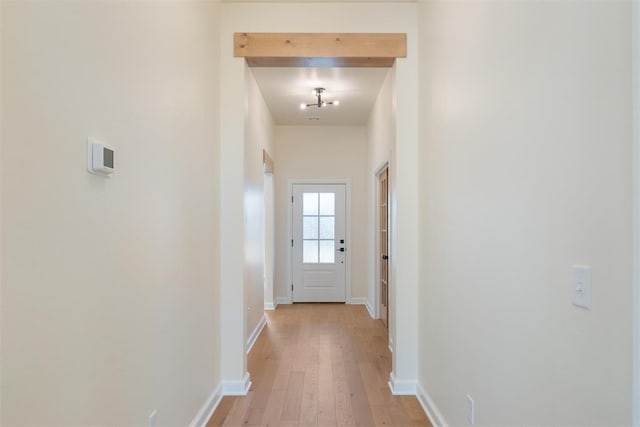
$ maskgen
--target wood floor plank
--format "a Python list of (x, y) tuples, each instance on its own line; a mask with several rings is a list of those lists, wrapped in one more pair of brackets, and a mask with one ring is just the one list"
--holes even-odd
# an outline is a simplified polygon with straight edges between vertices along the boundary
[(336, 410), (334, 398), (334, 384), (331, 363), (331, 344), (329, 335), (325, 333), (319, 337), (319, 344), (318, 399), (318, 426), (334, 426), (337, 424), (336, 415)]
[[(259, 377), (252, 379), (252, 393), (253, 393), (251, 405), (252, 408), (259, 408), (263, 409), (267, 407), (270, 398), (273, 390), (273, 383), (275, 379), (275, 375), (277, 374), (279, 362), (274, 360), (268, 360), (260, 365), (262, 373)], [(263, 414), (264, 410), (260, 413)]]
[(334, 384), (335, 408), (336, 412), (336, 426), (355, 426), (356, 422), (350, 397), (348, 383), (344, 380), (336, 380)]
[(219, 427), (223, 425), (226, 418), (229, 412), (235, 403), (236, 400), (240, 399), (239, 397), (231, 396), (225, 396), (221, 401), (216, 409), (214, 413), (207, 423), (206, 427)]
[(243, 425), (250, 426), (260, 426), (264, 425), (262, 421), (265, 409), (264, 407), (253, 407), (248, 410), (246, 415), (243, 421)]
[(425, 414), (416, 398), (409, 396), (400, 396), (401, 404), (407, 414), (412, 421), (422, 422), (427, 420)]
[(340, 343), (332, 347), (331, 357), (332, 355), (332, 369), (334, 381), (334, 399), (335, 405), (337, 426), (355, 426), (356, 422), (353, 411), (350, 392), (345, 368), (342, 343)]
[(295, 304), (279, 306), (276, 310), (265, 312), (267, 324), (248, 357), (247, 361), (253, 384), (248, 395), (243, 397), (224, 397), (206, 427), (235, 426), (296, 427), (379, 426), (391, 427), (414, 426), (432, 427), (416, 398), (412, 396), (391, 396), (387, 383), (391, 366), (391, 355), (389, 351), (387, 330), (381, 322), (370, 318), (365, 306), (338, 304)]
[(251, 398), (251, 391), (249, 395), (243, 398), (237, 398), (222, 425), (225, 427), (231, 427), (243, 425), (248, 411), (250, 410)]
[(265, 410), (263, 414), (263, 423), (264, 423), (270, 426), (277, 426), (280, 421), (282, 412), (286, 398), (286, 388), (281, 388), (279, 389), (273, 388), (268, 400)]
[(317, 425), (318, 421), (319, 391), (318, 337), (314, 335), (307, 340), (306, 353), (306, 364), (304, 374), (299, 422), (302, 425), (311, 427)]
[(370, 362), (358, 363), (360, 373), (368, 400), (371, 405), (384, 405), (386, 392), (379, 387), (380, 379), (377, 369), (373, 363)]
[(389, 409), (386, 405), (382, 404), (371, 405), (371, 410), (374, 421), (376, 427), (381, 426), (393, 426), (393, 425)]
[(287, 387), (285, 400), (280, 420), (283, 422), (292, 422), (296, 423), (299, 421), (303, 384), (305, 375), (304, 372), (293, 371), (290, 375), (288, 385)]

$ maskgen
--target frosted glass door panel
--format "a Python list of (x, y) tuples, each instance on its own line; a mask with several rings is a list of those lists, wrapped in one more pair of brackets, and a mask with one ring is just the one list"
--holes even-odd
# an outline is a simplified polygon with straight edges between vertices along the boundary
[(319, 259), (318, 240), (304, 240), (303, 245), (303, 263), (318, 263)]
[(303, 220), (304, 224), (303, 233), (303, 239), (318, 239), (318, 217), (314, 216), (310, 217), (305, 216)]
[(319, 215), (326, 215), (335, 216), (335, 193), (319, 193)]
[(329, 239), (333, 240), (335, 235), (335, 217), (320, 217), (319, 226), (319, 239)]
[(335, 263), (335, 246), (333, 240), (321, 240), (320, 243), (319, 259), (321, 263)]
[(303, 193), (303, 215), (318, 215), (318, 193)]

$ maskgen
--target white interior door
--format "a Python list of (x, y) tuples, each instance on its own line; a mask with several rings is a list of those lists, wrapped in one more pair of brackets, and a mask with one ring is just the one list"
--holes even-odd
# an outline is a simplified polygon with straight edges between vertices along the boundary
[(346, 229), (345, 184), (318, 185), (314, 184), (293, 184), (292, 219), (292, 265), (293, 279), (292, 302), (346, 302)]

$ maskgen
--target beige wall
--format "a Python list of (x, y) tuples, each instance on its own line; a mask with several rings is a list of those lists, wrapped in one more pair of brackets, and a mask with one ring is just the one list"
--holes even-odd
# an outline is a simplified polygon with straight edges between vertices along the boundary
[[(217, 103), (218, 95), (217, 43), (218, 11), (215, 2), (179, 2), (2, 2), (2, 221), (1, 225), (2, 261), (2, 425), (147, 425), (150, 412), (158, 410), (157, 425), (188, 425), (219, 382), (218, 183)], [(116, 147), (116, 173), (109, 179), (88, 174), (86, 170), (86, 137), (97, 137)]]
[(361, 126), (276, 126), (277, 171), (275, 175), (276, 210), (276, 268), (275, 283), (276, 295), (281, 298), (290, 297), (290, 281), (287, 268), (289, 256), (287, 243), (290, 239), (287, 224), (288, 210), (292, 203), (287, 202), (289, 179), (349, 179), (351, 183), (351, 214), (350, 223), (352, 240), (347, 246), (351, 256), (351, 293), (347, 298), (358, 298), (362, 301), (367, 295), (366, 257), (367, 253), (367, 239), (366, 216), (367, 197), (365, 172), (366, 168), (366, 137), (365, 128)]
[(273, 150), (274, 127), (271, 115), (251, 72), (247, 69), (246, 76), (247, 80), (248, 112), (246, 123), (245, 154), (244, 208), (245, 240), (245, 300), (247, 316), (245, 339), (249, 338), (259, 324), (264, 315), (264, 186), (263, 149), (273, 155)]
[[(632, 332), (631, 61), (631, 2), (425, 2), (421, 4), (421, 158), (420, 195), (421, 199), (420, 368), (419, 380), (450, 425), (466, 425), (466, 393), (475, 399), (477, 425), (631, 425)], [(571, 264), (592, 265), (593, 309), (589, 312), (572, 306), (570, 299)]]

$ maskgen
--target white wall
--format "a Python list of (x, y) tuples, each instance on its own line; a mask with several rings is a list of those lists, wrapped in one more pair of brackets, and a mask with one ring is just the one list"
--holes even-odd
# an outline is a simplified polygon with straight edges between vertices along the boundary
[[(213, 2), (2, 2), (2, 194), (2, 356), (2, 425), (147, 425), (150, 411), (158, 409), (157, 425), (188, 425), (219, 382), (218, 182), (217, 98), (218, 6)], [(86, 138), (98, 137), (116, 147), (116, 174), (107, 179), (86, 173)]]
[(246, 75), (247, 81), (248, 111), (246, 123), (244, 183), (245, 273), (244, 279), (245, 305), (247, 316), (245, 339), (248, 339), (260, 322), (264, 315), (264, 196), (264, 184), (263, 149), (273, 155), (273, 150), (274, 127), (272, 117), (251, 72), (247, 70)]
[(347, 299), (355, 298), (364, 299), (367, 295), (366, 257), (367, 253), (367, 230), (366, 223), (363, 219), (367, 217), (366, 164), (366, 134), (364, 126), (276, 126), (276, 150), (278, 154), (278, 169), (275, 175), (276, 211), (276, 295), (281, 298), (290, 298), (290, 280), (287, 268), (289, 258), (289, 226), (287, 222), (288, 214), (291, 204), (287, 199), (290, 179), (351, 179), (351, 211), (350, 224), (352, 241), (346, 244), (351, 258), (350, 274), (351, 280), (351, 292)]
[[(233, 57), (233, 32), (249, 31), (258, 32), (405, 32), (408, 38), (408, 56), (396, 62), (396, 105), (397, 111), (396, 144), (397, 164), (395, 181), (398, 185), (397, 200), (398, 211), (396, 241), (391, 243), (398, 255), (398, 268), (390, 270), (393, 280), (400, 285), (396, 289), (399, 306), (404, 308), (397, 313), (397, 326), (401, 334), (396, 338), (393, 368), (397, 378), (415, 386), (417, 371), (417, 299), (418, 271), (417, 262), (418, 236), (416, 232), (418, 220), (417, 173), (418, 132), (417, 117), (418, 98), (417, 93), (417, 3), (367, 3), (363, 4), (347, 3), (223, 3), (221, 7), (224, 18), (221, 22), (221, 129), (221, 175), (225, 185), (221, 192), (221, 219), (224, 227), (221, 231), (221, 243), (225, 250), (221, 255), (223, 340), (226, 344), (223, 350), (222, 378), (234, 381), (245, 381), (244, 359), (241, 354), (245, 344), (238, 339), (234, 329), (244, 326), (244, 294), (239, 285), (243, 277), (243, 238), (238, 238), (243, 232), (243, 198), (237, 194), (242, 193), (244, 124), (242, 115), (245, 86), (243, 70), (245, 63), (242, 59)], [(281, 163), (279, 152), (276, 167)]]
[[(4, 8), (1, 2), (0, 5), (0, 310), (2, 307), (3, 278), (3, 265), (4, 261), (2, 239), (3, 195), (2, 175), (1, 168), (3, 156), (2, 157), (4, 134), (1, 130), (4, 129), (4, 115), (2, 111), (4, 104), (2, 99), (4, 66), (4, 53), (3, 55), (4, 45), (2, 45), (4, 21), (3, 17), (4, 13)], [(2, 315), (0, 315), (0, 423), (2, 422), (3, 416), (3, 389), (1, 385), (2, 381), (3, 364), (2, 351)]]
[(387, 75), (378, 95), (369, 117), (366, 128), (367, 140), (367, 170), (366, 174), (368, 199), (368, 215), (367, 274), (368, 280), (367, 299), (374, 312), (378, 314), (380, 301), (377, 289), (379, 277), (378, 271), (379, 233), (377, 229), (378, 211), (378, 179), (376, 175), (385, 164), (390, 164), (393, 148), (395, 144), (395, 95), (394, 91), (395, 69), (391, 68)]
[[(264, 197), (264, 238), (265, 242), (264, 255), (264, 308), (270, 310), (275, 308), (274, 275), (275, 277), (275, 182), (275, 178), (273, 173), (265, 174)], [(273, 157), (273, 152), (269, 154)]]
[[(427, 2), (421, 3), (421, 168), (420, 185), (421, 209), (420, 358), (420, 381), (450, 425), (467, 425), (465, 394), (475, 399), (477, 425), (631, 425), (632, 263), (631, 157), (632, 153), (631, 2)], [(570, 299), (571, 264), (592, 265), (593, 309), (589, 312), (572, 306)]]
[(634, 303), (633, 314), (634, 318), (633, 343), (633, 353), (634, 367), (632, 376), (633, 386), (632, 401), (634, 402), (632, 422), (634, 426), (640, 425), (640, 74), (640, 2), (632, 2), (632, 68), (633, 100), (633, 125), (634, 131), (633, 136), (634, 146), (632, 167), (633, 171), (634, 192), (633, 203), (634, 231), (633, 229), (634, 249), (633, 255), (634, 263)]

